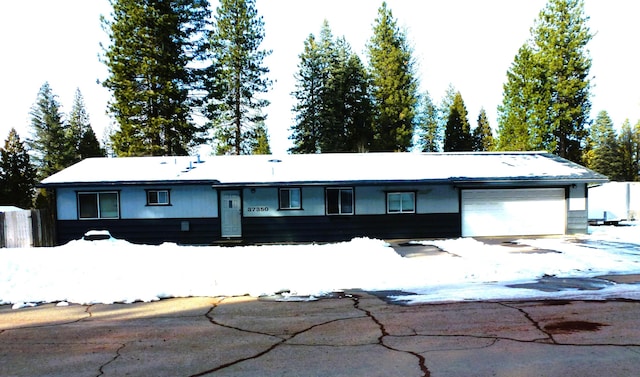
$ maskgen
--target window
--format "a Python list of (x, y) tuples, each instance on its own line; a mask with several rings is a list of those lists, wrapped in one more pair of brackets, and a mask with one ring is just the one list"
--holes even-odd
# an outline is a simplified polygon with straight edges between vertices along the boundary
[(387, 213), (415, 213), (415, 192), (391, 192), (387, 194)]
[(166, 205), (170, 205), (170, 201), (169, 190), (147, 190), (147, 205), (154, 206)]
[(301, 202), (301, 188), (280, 188), (279, 191), (279, 209), (285, 210), (302, 209)]
[(326, 191), (326, 202), (327, 214), (353, 214), (353, 188), (327, 188)]
[(119, 207), (118, 192), (86, 192), (77, 194), (78, 202), (79, 219), (98, 219), (119, 218)]

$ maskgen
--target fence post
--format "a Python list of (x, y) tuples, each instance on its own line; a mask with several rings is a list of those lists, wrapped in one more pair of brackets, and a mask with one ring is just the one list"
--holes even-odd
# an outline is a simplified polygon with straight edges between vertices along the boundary
[(6, 247), (6, 243), (5, 228), (6, 228), (5, 221), (5, 216), (4, 212), (0, 212), (0, 248), (2, 248)]

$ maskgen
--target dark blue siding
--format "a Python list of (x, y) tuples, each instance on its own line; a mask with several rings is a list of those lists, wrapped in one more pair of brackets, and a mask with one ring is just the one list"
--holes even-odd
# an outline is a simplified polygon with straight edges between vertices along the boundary
[[(242, 242), (247, 243), (297, 242), (325, 242), (350, 240), (355, 237), (367, 237), (385, 239), (457, 237), (461, 235), (461, 226), (460, 215), (455, 213), (440, 214), (369, 215), (341, 216), (262, 217), (243, 217), (242, 222)], [(159, 244), (163, 242), (173, 242), (181, 244), (211, 244), (221, 241), (219, 218), (205, 219), (137, 219), (101, 220), (59, 220), (57, 230), (58, 242), (62, 244), (75, 239), (80, 239), (87, 230), (109, 230), (113, 237), (135, 243), (150, 244)], [(189, 221), (189, 230), (184, 232), (181, 228), (183, 221)]]
[(243, 222), (243, 239), (248, 242), (310, 242), (339, 241), (348, 240), (355, 237), (365, 237), (385, 239), (456, 237), (461, 236), (461, 224), (460, 213), (447, 213), (445, 214), (419, 214), (383, 215), (327, 216), (275, 217), (244, 217)]
[[(189, 219), (129, 219), (107, 220), (58, 220), (57, 235), (59, 245), (71, 240), (79, 239), (89, 230), (108, 230), (113, 237), (135, 243), (152, 244), (159, 244), (163, 242), (173, 242), (181, 244), (210, 244), (220, 239), (220, 224), (218, 218), (193, 218)], [(182, 230), (182, 221), (187, 221), (189, 229), (185, 231)]]

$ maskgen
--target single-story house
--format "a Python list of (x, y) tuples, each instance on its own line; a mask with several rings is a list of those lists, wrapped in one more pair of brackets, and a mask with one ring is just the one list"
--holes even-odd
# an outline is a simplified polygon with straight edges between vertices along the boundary
[(226, 240), (249, 242), (318, 242), (343, 240), (361, 236), (387, 239), (483, 236), (572, 234), (587, 232), (587, 185), (607, 182), (606, 177), (565, 159), (543, 152), (470, 152), (466, 153), (347, 153), (273, 156), (269, 155), (234, 156), (88, 158), (43, 180), (39, 186), (55, 192), (57, 207), (57, 234), (59, 243), (81, 238), (84, 233), (93, 229), (108, 229), (114, 237), (140, 243), (176, 242), (186, 244), (210, 244)]

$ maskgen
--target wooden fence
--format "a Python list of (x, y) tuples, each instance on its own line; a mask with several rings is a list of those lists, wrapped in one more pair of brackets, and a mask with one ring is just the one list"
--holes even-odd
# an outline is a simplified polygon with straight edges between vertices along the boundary
[(0, 212), (0, 247), (13, 248), (30, 247), (55, 246), (55, 220), (51, 214), (45, 210), (22, 210), (16, 211)]

